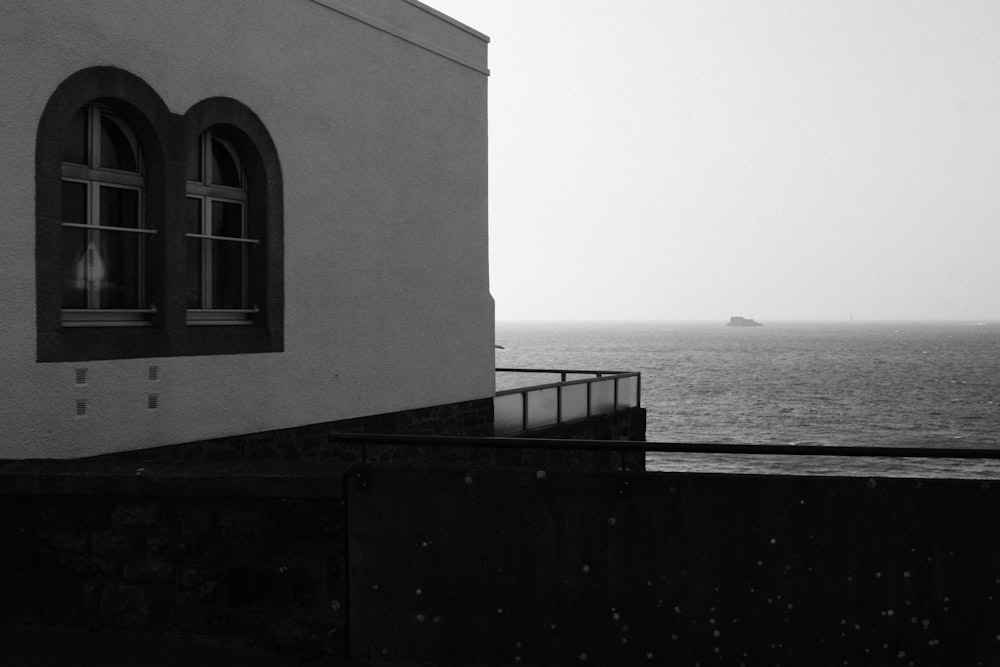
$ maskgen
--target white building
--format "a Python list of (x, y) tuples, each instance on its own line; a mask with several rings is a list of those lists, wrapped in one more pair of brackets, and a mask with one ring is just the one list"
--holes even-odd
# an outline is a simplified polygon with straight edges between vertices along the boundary
[(0, 458), (78, 457), (453, 405), (490, 405), (494, 391), (493, 304), (487, 281), (487, 37), (414, 0), (13, 0), (4, 3), (0, 32), (0, 320)]

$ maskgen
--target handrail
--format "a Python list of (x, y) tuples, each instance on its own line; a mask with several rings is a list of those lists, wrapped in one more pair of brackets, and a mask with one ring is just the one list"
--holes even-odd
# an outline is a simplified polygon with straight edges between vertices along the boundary
[(885, 458), (976, 459), (1000, 459), (1000, 449), (863, 445), (804, 445), (653, 442), (540, 438), (526, 438), (471, 436), (443, 436), (355, 433), (329, 433), (327, 441), (347, 443), (455, 447), (489, 447), (501, 449), (521, 449), (675, 453), (812, 456)]
[[(570, 386), (578, 384), (583, 384), (592, 383), (598, 380), (609, 380), (617, 378), (637, 377), (641, 377), (640, 372), (621, 372), (617, 373), (598, 374), (593, 378), (582, 378), (574, 380), (563, 380), (544, 384), (532, 385), (525, 387), (518, 387), (496, 391), (494, 395), (498, 396), (521, 393), (561, 386)], [(565, 371), (566, 374), (579, 374), (585, 371)], [(497, 369), (497, 371), (509, 371), (512, 369)], [(535, 372), (519, 370), (513, 372)]]
[[(511, 435), (534, 429), (544, 428), (579, 419), (588, 419), (597, 415), (610, 414), (622, 409), (640, 406), (641, 374), (636, 372), (586, 370), (497, 368), (496, 372), (559, 374), (561, 381), (495, 391), (494, 401), (494, 432), (499, 435)], [(595, 393), (594, 386), (610, 384), (612, 388), (610, 396), (605, 393)], [(585, 395), (567, 390), (581, 385), (587, 386)], [(590, 375), (595, 376), (571, 380), (567, 380), (567, 375)], [(622, 391), (622, 382), (628, 383)]]
[(599, 376), (604, 375), (610, 375), (627, 373), (627, 371), (591, 370), (552, 369), (524, 368), (496, 368), (496, 372), (540, 373), (551, 374), (561, 374), (565, 375), (572, 374), (595, 374)]

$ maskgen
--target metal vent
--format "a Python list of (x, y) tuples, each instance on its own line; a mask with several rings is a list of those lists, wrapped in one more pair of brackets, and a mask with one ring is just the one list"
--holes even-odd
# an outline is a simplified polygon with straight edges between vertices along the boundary
[(86, 416), (87, 412), (87, 399), (75, 399), (75, 416), (80, 417)]
[(148, 381), (158, 381), (159, 377), (160, 367), (155, 365), (153, 365), (148, 367)]
[(159, 407), (159, 394), (147, 394), (147, 408), (150, 410), (157, 410)]
[(87, 385), (87, 378), (88, 368), (76, 368), (75, 371), (75, 385)]

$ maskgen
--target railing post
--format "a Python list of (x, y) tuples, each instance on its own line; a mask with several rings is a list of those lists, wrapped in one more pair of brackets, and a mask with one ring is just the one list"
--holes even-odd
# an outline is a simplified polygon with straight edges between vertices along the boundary
[(522, 404), (522, 431), (528, 431), (528, 403), (527, 392), (521, 392)]
[(556, 389), (557, 389), (557, 405), (556, 424), (561, 424), (562, 422), (563, 385), (559, 385)]

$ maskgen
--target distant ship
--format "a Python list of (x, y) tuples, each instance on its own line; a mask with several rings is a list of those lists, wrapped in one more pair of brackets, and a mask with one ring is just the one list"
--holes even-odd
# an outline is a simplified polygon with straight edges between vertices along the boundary
[(736, 316), (732, 316), (726, 326), (735, 327), (762, 327), (764, 325), (752, 319)]

